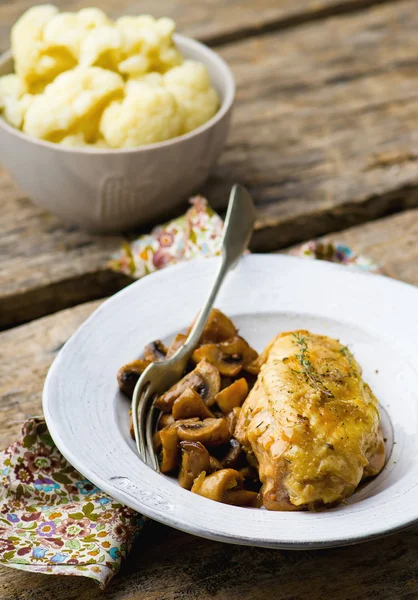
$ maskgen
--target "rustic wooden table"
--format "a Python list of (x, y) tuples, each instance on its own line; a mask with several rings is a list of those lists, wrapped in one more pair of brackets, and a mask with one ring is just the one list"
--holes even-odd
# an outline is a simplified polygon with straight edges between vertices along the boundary
[[(238, 84), (236, 109), (227, 148), (204, 191), (215, 208), (223, 210), (230, 182), (240, 180), (250, 188), (257, 202), (258, 222), (252, 245), (254, 251), (276, 251), (318, 235), (345, 242), (379, 261), (390, 276), (418, 285), (418, 16), (416, 0), (212, 0), (208, 2), (192, 0), (105, 0), (99, 4), (111, 14), (144, 12), (175, 17), (180, 31), (213, 45), (232, 67)], [(226, 545), (196, 538), (150, 522), (118, 577), (104, 595), (91, 580), (30, 574), (0, 567), (0, 596), (2, 600), (178, 599), (209, 598), (249, 600), (351, 599), (408, 600), (418, 599), (418, 527), (361, 546), (310, 552), (275, 551)], [(107, 259), (120, 245), (122, 238), (93, 236), (64, 225), (35, 206), (15, 186), (6, 173), (0, 170), (0, 330), (0, 392), (1, 398), (0, 447), (14, 439), (24, 418), (41, 412), (41, 391), (46, 371), (60, 347), (103, 298), (130, 282), (106, 268)], [(10, 25), (32, 2), (25, 0), (0, 2), (0, 51), (7, 48)], [(59, 1), (61, 8), (77, 9), (90, 3), (77, 0)]]

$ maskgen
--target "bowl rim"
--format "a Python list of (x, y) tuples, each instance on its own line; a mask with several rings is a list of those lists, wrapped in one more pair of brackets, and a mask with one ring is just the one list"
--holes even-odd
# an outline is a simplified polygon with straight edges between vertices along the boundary
[[(109, 154), (116, 155), (158, 150), (195, 137), (207, 130), (211, 128), (223, 118), (231, 109), (235, 96), (236, 87), (234, 78), (230, 68), (220, 55), (204, 44), (194, 39), (175, 32), (173, 35), (174, 41), (195, 50), (208, 56), (220, 73), (226, 84), (226, 93), (222, 103), (218, 111), (207, 122), (195, 129), (185, 134), (168, 139), (164, 141), (131, 148), (122, 148), (68, 147), (31, 136), (10, 125), (1, 115), (0, 118), (0, 127), (12, 135), (32, 144), (56, 150), (60, 152), (81, 154), (88, 155), (97, 154), (102, 155)], [(11, 48), (0, 54), (0, 68), (13, 58)]]

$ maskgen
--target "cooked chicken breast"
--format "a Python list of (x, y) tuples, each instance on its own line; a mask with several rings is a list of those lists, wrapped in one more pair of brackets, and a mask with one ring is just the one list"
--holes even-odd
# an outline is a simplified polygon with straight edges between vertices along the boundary
[(264, 352), (264, 362), (256, 383), (243, 405), (234, 434), (244, 447), (250, 460), (255, 457), (258, 461), (264, 507), (273, 510), (313, 509), (341, 501), (352, 494), (362, 479), (379, 473), (385, 462), (385, 449), (380, 424), (377, 399), (362, 378), (362, 371), (350, 351), (337, 340), (302, 330), (280, 334)]

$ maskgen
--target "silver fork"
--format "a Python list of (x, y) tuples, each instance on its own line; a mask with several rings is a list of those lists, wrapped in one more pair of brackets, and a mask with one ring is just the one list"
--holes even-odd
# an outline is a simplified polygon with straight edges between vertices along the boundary
[(164, 361), (151, 363), (145, 370), (139, 379), (134, 390), (132, 402), (132, 414), (135, 438), (138, 451), (140, 458), (154, 470), (159, 471), (159, 464), (153, 448), (153, 431), (157, 410), (152, 406), (156, 396), (165, 392), (183, 376), (186, 365), (198, 343), (207, 321), (216, 297), (228, 271), (234, 268), (243, 253), (247, 247), (250, 240), (255, 219), (255, 210), (253, 201), (247, 189), (239, 184), (235, 184), (231, 190), (225, 222), (222, 242), (221, 261), (216, 277), (207, 299), (186, 341), (176, 352), (172, 357)]

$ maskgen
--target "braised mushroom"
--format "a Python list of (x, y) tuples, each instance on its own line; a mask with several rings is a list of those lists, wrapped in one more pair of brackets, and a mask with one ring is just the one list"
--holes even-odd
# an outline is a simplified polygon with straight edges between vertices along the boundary
[(239, 414), (241, 410), (241, 407), (235, 407), (226, 417), (230, 434), (233, 437), (234, 433)]
[(196, 363), (204, 359), (208, 361), (216, 367), (221, 375), (233, 377), (237, 376), (243, 367), (253, 362), (257, 356), (257, 352), (249, 346), (247, 342), (238, 335), (226, 341), (220, 342), (216, 344), (212, 343), (203, 345), (195, 350), (192, 356), (192, 360)]
[(236, 506), (257, 507), (261, 505), (259, 495), (256, 491), (245, 490), (241, 490), (226, 490), (223, 500), (224, 503), (231, 504)]
[(210, 473), (223, 469), (223, 467), (220, 461), (215, 457), (211, 455), (210, 454), (210, 458), (209, 471)]
[(169, 358), (183, 345), (187, 338), (187, 336), (183, 334), (177, 334), (176, 336), (169, 347), (166, 354), (166, 358)]
[(227, 421), (223, 418), (219, 419), (213, 418), (208, 418), (198, 422), (180, 425), (177, 430), (179, 439), (183, 441), (198, 441), (207, 446), (218, 446), (229, 441), (230, 435)]
[(145, 360), (152, 362), (165, 360), (167, 353), (167, 349), (165, 345), (160, 340), (156, 340), (144, 347), (144, 356)]
[(228, 387), (220, 391), (215, 397), (215, 401), (224, 414), (230, 413), (234, 407), (238, 407), (242, 405), (248, 394), (248, 385), (245, 378), (241, 378), (234, 382)]
[(153, 445), (154, 452), (158, 454), (161, 452), (162, 448), (162, 442), (160, 434), (160, 431), (156, 431), (153, 435), (152, 441)]
[(131, 400), (135, 386), (140, 376), (148, 365), (149, 365), (151, 361), (139, 359), (125, 365), (120, 368), (117, 374), (117, 379), (120, 390)]
[(187, 389), (175, 400), (172, 409), (172, 416), (174, 420), (183, 419), (193, 417), (198, 417), (202, 419), (209, 418), (214, 416), (200, 395), (192, 389)]
[(257, 469), (251, 466), (247, 466), (239, 469), (240, 474), (244, 477), (244, 487), (252, 491), (259, 492), (262, 484), (260, 482)]
[(210, 457), (208, 451), (200, 442), (184, 441), (180, 442), (181, 454), (181, 465), (178, 480), (181, 487), (190, 490), (195, 479), (199, 476), (202, 471), (208, 471), (210, 468)]
[(233, 469), (223, 469), (206, 476), (204, 470), (195, 481), (191, 489), (191, 491), (197, 494), (216, 501), (223, 502), (228, 491), (234, 489), (238, 489), (242, 482), (242, 477), (239, 472)]
[(154, 451), (158, 452), (162, 451), (160, 465), (161, 472), (167, 473), (173, 470), (178, 466), (180, 455), (179, 441), (177, 431), (180, 425), (191, 425), (198, 422), (198, 418), (191, 418), (178, 421), (154, 433), (153, 442)]
[(159, 418), (158, 421), (157, 427), (159, 430), (165, 427), (172, 425), (175, 421), (175, 420), (172, 414), (168, 413), (161, 413)]
[(263, 364), (266, 362), (270, 352), (271, 347), (276, 340), (276, 338), (274, 338), (263, 351), (260, 355), (257, 356), (253, 361), (248, 364), (244, 365), (244, 370), (251, 374), (256, 376), (258, 375)]
[(223, 468), (233, 468), (237, 469), (242, 466), (245, 457), (244, 456), (243, 450), (239, 442), (235, 439), (231, 438), (229, 443), (230, 447), (227, 453), (221, 461)]
[(220, 389), (220, 376), (218, 371), (212, 364), (205, 360), (201, 360), (194, 370), (189, 373), (173, 386), (164, 394), (157, 399), (155, 403), (156, 408), (168, 413), (172, 408), (175, 401), (186, 389), (191, 389), (197, 392), (209, 407), (213, 404), (216, 395)]
[(230, 377), (221, 376), (221, 390), (222, 390), (228, 387), (232, 384), (234, 380)]
[(178, 443), (177, 427), (170, 426), (170, 427), (165, 428), (158, 432), (162, 447), (162, 455), (160, 467), (162, 473), (167, 473), (174, 470), (178, 465), (180, 453)]
[[(237, 330), (231, 320), (223, 313), (219, 309), (213, 308), (210, 313), (207, 323), (200, 339), (200, 344), (206, 344), (211, 342), (215, 343), (223, 341), (233, 337), (237, 335)], [(194, 321), (188, 330), (189, 334), (194, 324)]]

